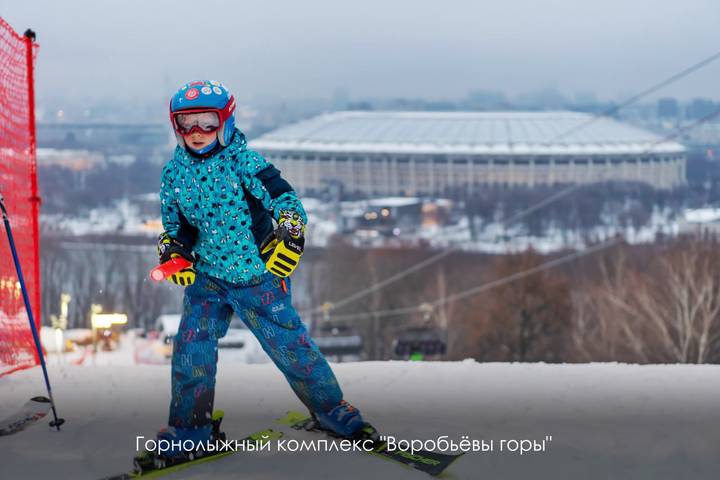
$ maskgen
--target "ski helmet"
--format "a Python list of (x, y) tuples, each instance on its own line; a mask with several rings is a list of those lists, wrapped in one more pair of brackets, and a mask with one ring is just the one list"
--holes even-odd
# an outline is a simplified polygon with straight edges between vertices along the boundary
[(170, 102), (170, 117), (179, 146), (186, 147), (175, 114), (186, 113), (216, 112), (220, 121), (220, 125), (217, 131), (218, 142), (225, 147), (231, 140), (235, 127), (235, 109), (236, 105), (234, 97), (222, 83), (212, 80), (201, 80), (187, 83), (174, 94)]

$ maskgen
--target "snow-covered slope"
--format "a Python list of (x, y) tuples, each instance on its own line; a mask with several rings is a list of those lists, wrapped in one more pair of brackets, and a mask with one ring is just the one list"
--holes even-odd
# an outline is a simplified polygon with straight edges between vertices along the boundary
[[(553, 435), (547, 453), (520, 456), (516, 453), (468, 453), (448, 470), (448, 478), (469, 479), (715, 479), (720, 469), (720, 366), (644, 366), (609, 364), (569, 365), (523, 364), (483, 364), (467, 361), (442, 363), (402, 362), (370, 362), (333, 365), (348, 400), (360, 407), (367, 419), (385, 431), (407, 439), (431, 439), (443, 434), (458, 440), (464, 435), (476, 439), (541, 439)], [(106, 364), (94, 366), (88, 361), (86, 366), (52, 365), (50, 371), (59, 410), (67, 422), (60, 433), (49, 431), (45, 422), (13, 436), (0, 438), (0, 478), (97, 478), (129, 469), (137, 435), (152, 436), (165, 420), (169, 396), (169, 366)], [(240, 454), (181, 472), (169, 478), (342, 479), (421, 479), (427, 476), (361, 453), (320, 452), (302, 453), (277, 452)], [(221, 359), (215, 407), (226, 410), (225, 430), (230, 438), (239, 438), (252, 431), (272, 425), (273, 419), (288, 410), (302, 407), (272, 364), (247, 365)], [(0, 419), (31, 396), (43, 393), (41, 374), (37, 368), (0, 378)]]

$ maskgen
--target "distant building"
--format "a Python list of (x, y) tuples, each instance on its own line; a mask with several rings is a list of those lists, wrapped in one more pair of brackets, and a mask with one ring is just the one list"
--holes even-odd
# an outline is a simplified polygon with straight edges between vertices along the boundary
[(564, 183), (589, 183), (611, 180), (640, 181), (665, 190), (685, 184), (686, 155), (684, 147), (645, 130), (604, 117), (595, 119), (588, 114), (569, 112), (369, 112), (349, 111), (326, 114), (272, 131), (251, 142), (251, 147), (261, 152), (280, 169), (298, 191), (308, 195), (326, 189), (328, 181), (341, 181), (347, 192), (377, 196), (400, 195), (445, 195), (461, 189), (471, 190), (483, 185), (542, 185)]
[(446, 199), (423, 199), (415, 197), (378, 197), (368, 200), (346, 201), (341, 202), (341, 220), (340, 231), (344, 233), (355, 232), (374, 232), (370, 235), (398, 236), (400, 233), (415, 232), (422, 227), (433, 227), (446, 224), (451, 221), (452, 215), (453, 202)]
[(675, 98), (660, 98), (657, 103), (657, 113), (659, 118), (666, 119), (675, 119), (679, 118), (680, 110), (678, 102)]
[(686, 118), (689, 120), (697, 120), (713, 114), (717, 110), (718, 106), (711, 99), (695, 98), (686, 108)]

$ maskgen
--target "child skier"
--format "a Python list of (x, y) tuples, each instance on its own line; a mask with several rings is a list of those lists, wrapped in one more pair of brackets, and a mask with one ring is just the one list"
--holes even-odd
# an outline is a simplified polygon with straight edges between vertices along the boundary
[[(157, 437), (173, 442), (191, 440), (195, 443), (211, 440), (218, 339), (225, 335), (233, 311), (239, 316), (258, 339), (262, 347), (285, 376), (294, 392), (310, 411), (320, 427), (343, 437), (353, 438), (366, 426), (358, 410), (343, 400), (343, 394), (332, 371), (291, 304), (291, 274), (302, 251), (307, 216), (297, 194), (274, 166), (258, 153), (247, 149), (245, 136), (235, 125), (235, 100), (224, 85), (215, 81), (204, 80), (185, 84), (170, 100), (170, 117), (178, 142), (173, 158), (163, 167), (161, 188), (161, 212), (164, 231), (159, 237), (158, 248), (161, 264), (179, 255), (195, 264), (174, 276), (170, 280), (185, 287), (182, 317), (174, 343), (172, 362), (172, 394), (168, 425)], [(270, 268), (267, 257), (283, 245), (290, 245), (296, 256)], [(180, 455), (182, 451), (171, 451), (164, 455)], [(279, 224), (273, 229), (273, 219)]]

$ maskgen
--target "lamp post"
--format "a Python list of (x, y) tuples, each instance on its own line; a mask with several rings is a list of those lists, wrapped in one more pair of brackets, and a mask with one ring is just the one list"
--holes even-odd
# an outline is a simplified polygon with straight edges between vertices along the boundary
[(111, 329), (113, 325), (122, 325), (127, 324), (127, 315), (120, 313), (102, 313), (102, 306), (94, 303), (91, 307), (91, 324), (93, 335), (94, 353), (97, 353), (98, 335), (98, 331), (101, 330), (106, 331)]

